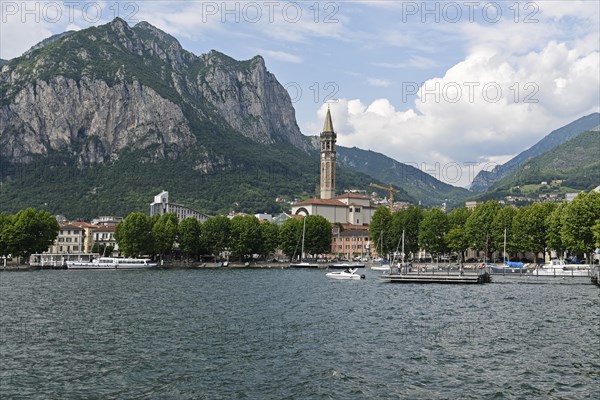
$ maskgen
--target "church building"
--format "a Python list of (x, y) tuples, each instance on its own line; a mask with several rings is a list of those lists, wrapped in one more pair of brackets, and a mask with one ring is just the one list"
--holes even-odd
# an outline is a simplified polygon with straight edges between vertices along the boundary
[(351, 193), (336, 196), (335, 191), (336, 141), (337, 135), (334, 130), (330, 111), (328, 107), (323, 130), (320, 135), (320, 198), (306, 200), (292, 205), (292, 215), (320, 215), (326, 218), (330, 223), (340, 223), (345, 225), (364, 226), (368, 225), (375, 210), (370, 204), (370, 198)]

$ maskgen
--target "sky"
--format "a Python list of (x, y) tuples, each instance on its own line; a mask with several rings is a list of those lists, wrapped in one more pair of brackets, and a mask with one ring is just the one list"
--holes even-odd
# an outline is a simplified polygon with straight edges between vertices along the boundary
[(15, 58), (43, 39), (57, 33), (103, 24), (118, 16), (132, 25), (145, 20), (176, 37), (185, 49), (199, 55), (215, 49), (241, 61), (259, 54), (264, 57), (268, 69), (288, 91), (293, 102), (299, 127), (304, 135), (318, 135), (322, 129), (326, 111), (330, 107), (339, 145), (375, 151), (416, 167), (447, 183), (467, 187), (477, 172), (503, 163), (534, 144), (553, 130), (600, 109), (600, 1), (595, 1), (300, 1), (294, 2), (282, 1), (12, 1), (0, 0), (0, 59)]

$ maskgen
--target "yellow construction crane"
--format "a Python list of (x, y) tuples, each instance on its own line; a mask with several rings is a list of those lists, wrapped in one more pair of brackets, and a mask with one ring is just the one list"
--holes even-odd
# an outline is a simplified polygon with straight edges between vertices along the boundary
[(372, 183), (368, 186), (374, 187), (380, 189), (389, 191), (389, 205), (390, 211), (393, 211), (393, 194), (398, 192), (399, 194), (400, 190), (396, 189), (390, 184), (390, 186), (388, 187), (377, 184)]

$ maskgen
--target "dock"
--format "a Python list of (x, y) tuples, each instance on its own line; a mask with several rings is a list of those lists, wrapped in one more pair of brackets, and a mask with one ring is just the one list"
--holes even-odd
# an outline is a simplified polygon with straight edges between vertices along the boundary
[(386, 274), (379, 276), (380, 279), (391, 282), (398, 283), (419, 283), (456, 284), (482, 284), (491, 282), (491, 276), (486, 270), (482, 270), (479, 272), (469, 272), (451, 271), (435, 273), (427, 272), (408, 272), (404, 271), (398, 273)]

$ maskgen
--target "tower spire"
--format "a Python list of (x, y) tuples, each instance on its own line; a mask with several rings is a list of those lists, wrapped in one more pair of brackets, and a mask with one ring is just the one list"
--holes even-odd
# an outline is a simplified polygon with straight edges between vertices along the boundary
[(329, 104), (328, 107), (324, 125), (323, 132), (334, 132), (331, 116), (330, 111)]
[(336, 134), (334, 130), (329, 105), (328, 107), (323, 130), (320, 135), (321, 149), (321, 168), (320, 191), (320, 195), (321, 199), (332, 199), (335, 195), (335, 185), (336, 143)]

